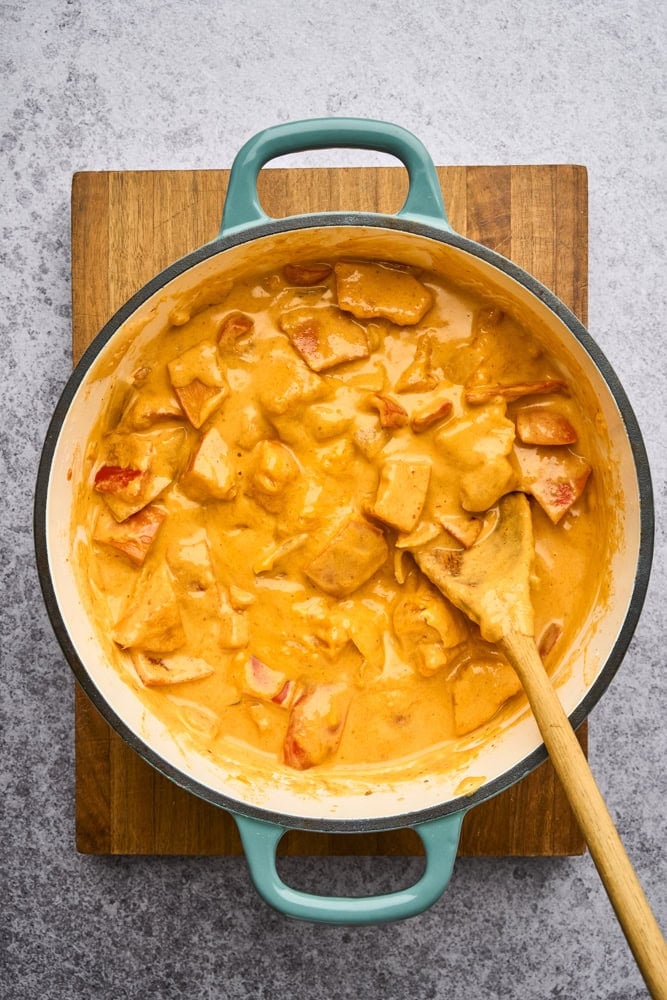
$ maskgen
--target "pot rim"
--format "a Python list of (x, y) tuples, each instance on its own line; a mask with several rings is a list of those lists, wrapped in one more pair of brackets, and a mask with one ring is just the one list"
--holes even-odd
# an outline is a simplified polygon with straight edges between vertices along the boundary
[(34, 525), (36, 560), (43, 597), (54, 632), (77, 681), (106, 721), (135, 752), (178, 786), (223, 809), (287, 828), (326, 832), (374, 832), (410, 827), (456, 812), (462, 812), (500, 793), (539, 766), (549, 756), (543, 743), (522, 760), (469, 795), (419, 810), (365, 819), (313, 819), (291, 815), (241, 802), (213, 789), (171, 764), (138, 736), (109, 705), (77, 653), (58, 605), (49, 565), (46, 514), (50, 478), (54, 456), (63, 423), (72, 402), (94, 361), (124, 322), (166, 284), (197, 265), (233, 247), (282, 233), (315, 228), (374, 228), (403, 232), (448, 244), (491, 265), (524, 287), (561, 320), (593, 361), (614, 398), (626, 432), (634, 462), (639, 500), (639, 538), (636, 573), (631, 598), (616, 640), (597, 677), (568, 718), (574, 729), (578, 728), (607, 689), (621, 663), (638, 624), (649, 581), (653, 552), (654, 518), (653, 494), (647, 453), (635, 414), (625, 391), (606, 356), (574, 313), (549, 289), (523, 269), (495, 251), (445, 227), (405, 218), (374, 213), (324, 212), (272, 220), (222, 235), (177, 260), (153, 277), (119, 308), (86, 348), (63, 389), (46, 434), (39, 465), (35, 492)]

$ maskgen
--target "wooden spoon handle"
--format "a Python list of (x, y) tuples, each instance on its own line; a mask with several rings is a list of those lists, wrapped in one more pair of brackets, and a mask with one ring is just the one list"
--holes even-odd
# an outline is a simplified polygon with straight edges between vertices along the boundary
[(652, 996), (661, 1000), (667, 999), (667, 945), (626, 852), (582, 750), (543, 665), (533, 638), (514, 633), (504, 638), (500, 644), (521, 680), (554, 767), (560, 779), (601, 878), (636, 961)]

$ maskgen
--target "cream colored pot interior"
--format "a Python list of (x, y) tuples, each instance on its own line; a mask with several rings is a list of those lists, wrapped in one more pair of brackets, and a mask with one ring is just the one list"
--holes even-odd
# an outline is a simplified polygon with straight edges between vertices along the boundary
[[(276, 769), (275, 763), (238, 753), (230, 743), (228, 758), (219, 766), (167, 731), (140, 699), (132, 669), (113, 664), (116, 655), (95, 632), (78, 587), (71, 554), (74, 540), (70, 516), (86, 439), (118, 376), (128, 375), (135, 368), (144, 344), (168, 324), (169, 313), (205, 282), (223, 283), (271, 268), (284, 261), (342, 255), (399, 261), (440, 271), (473, 289), (493, 287), (497, 302), (540, 331), (540, 336), (563, 362), (571, 385), (576, 384), (592, 411), (599, 410), (606, 425), (605, 488), (614, 522), (614, 550), (610, 571), (613, 582), (608, 602), (591, 616), (556, 673), (560, 696), (568, 715), (578, 707), (598, 678), (621, 630), (632, 597), (640, 547), (639, 492), (633, 457), (625, 426), (613, 396), (591, 358), (556, 314), (515, 280), (484, 261), (442, 241), (386, 229), (323, 226), (262, 237), (211, 256), (163, 286), (125, 321), (94, 361), (67, 411), (55, 450), (48, 487), (47, 514), (48, 559), (56, 599), (71, 641), (101, 702), (149, 749), (186, 783), (197, 782), (201, 794), (244, 810), (245, 805), (305, 821), (374, 821), (454, 805), (464, 808), (470, 795), (512, 770), (518, 778), (522, 764), (542, 742), (528, 708), (501, 715), (469, 736), (399, 765), (364, 767), (363, 771), (317, 768), (317, 774)], [(443, 756), (453, 763), (443, 771)]]

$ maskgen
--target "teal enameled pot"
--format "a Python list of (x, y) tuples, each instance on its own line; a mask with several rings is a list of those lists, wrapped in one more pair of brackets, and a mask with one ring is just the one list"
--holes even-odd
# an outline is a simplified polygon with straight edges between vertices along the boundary
[[(64, 389), (46, 437), (38, 476), (35, 511), (36, 550), (45, 602), (59, 642), (80, 684), (105, 719), (151, 765), (185, 788), (231, 813), (238, 825), (252, 879), (263, 899), (290, 917), (326, 922), (361, 924), (405, 918), (423, 911), (442, 895), (451, 875), (465, 812), (511, 785), (539, 765), (546, 755), (537, 726), (525, 708), (499, 729), (478, 731), (461, 746), (460, 763), (443, 771), (433, 751), (389, 774), (381, 765), (335, 774), (300, 772), (236, 758), (232, 746), (226, 759), (215, 763), (169, 734), (115, 669), (85, 609), (71, 563), (72, 539), (70, 522), (75, 486), (86, 439), (117, 378), (131, 372), (143, 344), (168, 323), (167, 316), (178, 296), (210, 278), (240, 279), (286, 260), (312, 260), (340, 255), (397, 261), (450, 273), (469, 287), (486, 288), (538, 329), (568, 369), (587, 379), (609, 434), (607, 477), (615, 505), (615, 544), (609, 561), (614, 583), (609, 601), (586, 625), (557, 672), (558, 692), (574, 727), (579, 725), (605, 690), (620, 663), (637, 624), (648, 581), (652, 550), (653, 512), (650, 478), (641, 434), (626, 395), (602, 352), (569, 309), (531, 276), (500, 255), (455, 233), (448, 223), (434, 164), (421, 142), (403, 128), (384, 122), (350, 119), (320, 119), (283, 124), (259, 133), (242, 147), (232, 167), (220, 233), (216, 239), (168, 267), (131, 298), (103, 328), (83, 356)], [(335, 212), (271, 219), (262, 210), (257, 193), (257, 174), (269, 160), (288, 153), (327, 147), (362, 148), (392, 154), (408, 169), (409, 189), (405, 204), (395, 215)], [(376, 897), (346, 898), (305, 893), (285, 885), (276, 871), (276, 847), (286, 829), (341, 833), (378, 831), (410, 827), (417, 831), (426, 851), (424, 875), (412, 887)]]

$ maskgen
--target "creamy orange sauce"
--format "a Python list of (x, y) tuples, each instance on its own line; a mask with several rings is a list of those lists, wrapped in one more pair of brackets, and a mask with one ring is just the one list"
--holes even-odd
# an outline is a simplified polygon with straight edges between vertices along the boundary
[(497, 650), (421, 575), (410, 552), (438, 537), (453, 550), (470, 547), (493, 531), (498, 499), (517, 489), (530, 495), (536, 549), (531, 592), (537, 637), (549, 669), (554, 669), (594, 606), (603, 584), (598, 568), (609, 542), (596, 468), (601, 461), (599, 428), (577, 386), (531, 331), (493, 304), (433, 274), (395, 265), (336, 261), (283, 267), (171, 310), (171, 326), (149, 344), (131, 381), (118, 383), (87, 445), (87, 476), (81, 484), (74, 514), (80, 575), (98, 623), (153, 711), (211, 753), (229, 740), (295, 769), (372, 764), (413, 756), (451, 738), (474, 732), (520, 692), (516, 676)]

